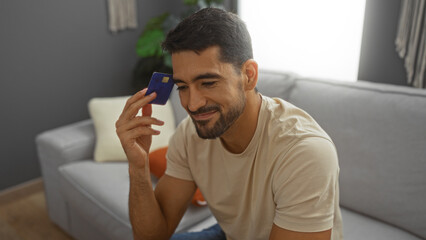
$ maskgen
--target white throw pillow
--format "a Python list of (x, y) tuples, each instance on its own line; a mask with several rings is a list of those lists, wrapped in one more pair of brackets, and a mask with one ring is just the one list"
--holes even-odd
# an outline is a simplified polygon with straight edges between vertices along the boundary
[[(94, 124), (96, 135), (96, 142), (94, 154), (94, 160), (99, 162), (108, 161), (126, 161), (127, 159), (116, 132), (115, 123), (120, 115), (127, 100), (131, 96), (126, 96), (124, 97), (98, 98), (91, 99), (88, 104), (89, 112)], [(160, 135), (153, 136), (150, 152), (162, 147), (167, 146), (170, 138), (175, 130), (175, 121), (171, 104), (167, 101), (166, 105), (152, 105), (153, 112), (152, 116), (166, 122), (163, 126), (152, 125), (154, 129), (161, 131)], [(140, 111), (138, 115), (142, 115)]]

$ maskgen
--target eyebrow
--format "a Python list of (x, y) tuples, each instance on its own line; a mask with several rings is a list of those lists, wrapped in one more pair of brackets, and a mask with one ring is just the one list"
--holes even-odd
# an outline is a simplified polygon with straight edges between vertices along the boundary
[[(195, 82), (196, 81), (206, 79), (222, 79), (224, 78), (220, 75), (215, 73), (203, 73), (205, 74), (201, 74), (192, 79), (191, 82)], [(187, 83), (184, 81), (179, 79), (173, 78), (173, 80), (175, 84), (180, 83)]]

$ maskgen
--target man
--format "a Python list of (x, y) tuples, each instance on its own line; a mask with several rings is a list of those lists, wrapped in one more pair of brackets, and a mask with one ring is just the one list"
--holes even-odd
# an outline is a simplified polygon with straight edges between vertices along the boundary
[[(129, 212), (135, 239), (169, 239), (173, 234), (195, 191), (199, 187), (219, 224), (203, 232), (186, 235), (174, 235), (172, 239), (292, 239), (342, 239), (341, 219), (338, 196), (338, 174), (339, 170), (335, 148), (330, 138), (310, 116), (302, 110), (280, 99), (273, 99), (259, 94), (255, 88), (258, 78), (258, 64), (253, 60), (250, 37), (244, 23), (235, 15), (219, 9), (206, 8), (183, 20), (168, 36), (162, 46), (172, 54), (173, 78), (178, 88), (181, 104), (190, 115), (179, 126), (170, 142), (167, 157), (167, 169), (154, 190), (150, 181), (148, 154), (152, 135), (158, 135), (159, 131), (152, 129), (151, 125), (163, 125), (162, 121), (151, 117), (151, 107), (148, 103), (156, 97), (155, 93), (145, 96), (146, 89), (137, 93), (128, 100), (121, 115), (116, 124), (117, 132), (129, 161), (130, 188), (129, 199)], [(141, 107), (143, 117), (135, 117)]]

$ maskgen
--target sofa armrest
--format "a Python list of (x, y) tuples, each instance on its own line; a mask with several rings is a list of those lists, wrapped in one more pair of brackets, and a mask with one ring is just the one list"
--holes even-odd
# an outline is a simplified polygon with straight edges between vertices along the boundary
[(40, 134), (36, 137), (36, 143), (40, 162), (48, 162), (59, 166), (69, 162), (87, 159), (93, 159), (93, 155), (96, 138), (93, 124), (91, 120), (86, 120), (75, 123), (47, 131)]
[(44, 184), (49, 216), (58, 225), (66, 230), (69, 230), (68, 215), (67, 206), (61, 194), (60, 187), (60, 175), (58, 168), (63, 165), (71, 162), (85, 160), (93, 159), (93, 155), (96, 139), (94, 127), (91, 120), (85, 120), (79, 122), (43, 132), (36, 137), (36, 145)]

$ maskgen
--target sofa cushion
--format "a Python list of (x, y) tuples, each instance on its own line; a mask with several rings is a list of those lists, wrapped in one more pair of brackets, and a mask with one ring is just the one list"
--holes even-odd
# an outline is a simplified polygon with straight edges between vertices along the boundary
[(342, 217), (343, 221), (343, 235), (345, 240), (388, 240), (392, 239), (405, 240), (421, 240), (421, 239), (402, 230), (393, 226), (386, 224), (382, 222), (343, 208), (341, 208)]
[(320, 81), (305, 79), (298, 79), (289, 99), (292, 103), (306, 111), (313, 116), (332, 138), (336, 146), (339, 157), (340, 173), (340, 187), (341, 205), (397, 226), (426, 239), (426, 230), (425, 226), (426, 218), (426, 176), (425, 172), (426, 160), (426, 94), (424, 90), (363, 82), (351, 83)]
[[(127, 162), (111, 162), (101, 163), (90, 160), (68, 164), (60, 167), (62, 192), (68, 204), (74, 206), (73, 209), (78, 209), (80, 216), (84, 217), (94, 225), (100, 231), (107, 231), (117, 239), (125, 239), (119, 236), (131, 236), (131, 227), (128, 215), (128, 201), (129, 185), (128, 166)], [(210, 210), (206, 207), (197, 207), (191, 205), (188, 209), (180, 223), (176, 231), (182, 231), (211, 215)], [(152, 178), (154, 186), (157, 180)]]
[[(118, 119), (129, 96), (122, 97), (93, 98), (89, 101), (88, 106), (90, 115), (93, 121), (96, 133), (96, 143), (94, 153), (94, 157), (95, 161), (123, 161), (127, 160), (126, 156), (116, 133), (115, 123)], [(168, 103), (164, 106), (156, 105), (152, 105), (153, 111), (152, 116), (158, 118), (166, 123), (162, 126), (154, 126), (155, 129), (161, 131), (161, 135), (153, 136), (151, 147), (151, 151), (167, 145), (169, 140), (175, 129), (175, 120), (173, 114), (172, 106)]]

